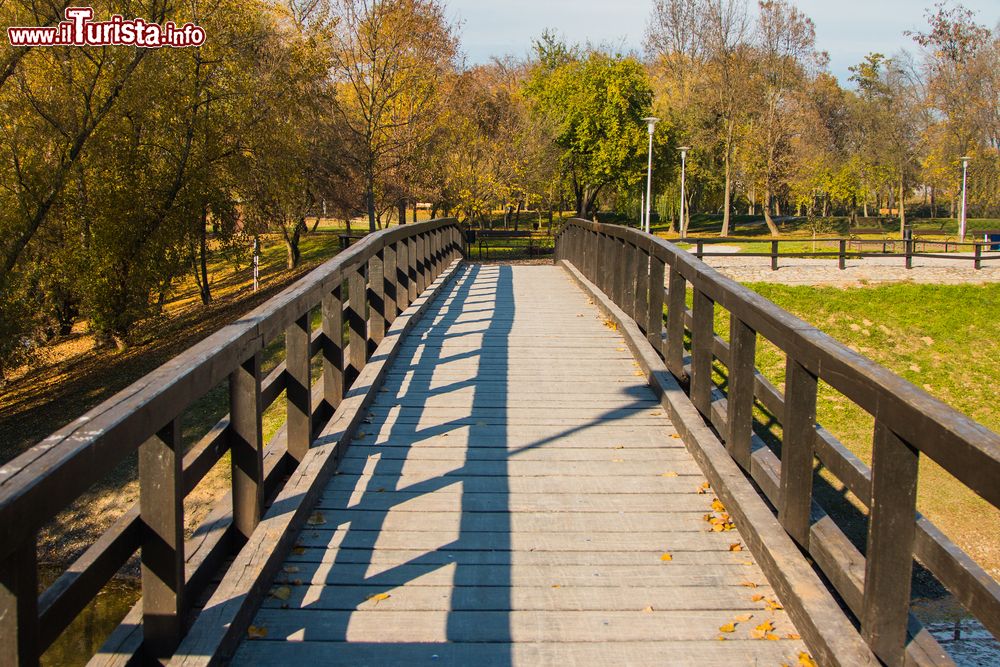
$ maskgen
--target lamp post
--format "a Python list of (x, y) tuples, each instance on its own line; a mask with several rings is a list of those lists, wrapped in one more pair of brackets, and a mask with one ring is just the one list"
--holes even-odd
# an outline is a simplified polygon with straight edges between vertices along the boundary
[(685, 183), (686, 161), (686, 152), (692, 148), (684, 146), (677, 149), (681, 152), (682, 168), (680, 194), (680, 232), (681, 238), (686, 237), (687, 227), (685, 220)]
[(648, 145), (647, 185), (645, 204), (645, 233), (651, 232), (650, 210), (651, 206), (651, 193), (652, 161), (653, 137), (654, 136), (655, 126), (659, 119), (655, 117), (649, 117), (642, 119), (647, 123), (649, 136)]
[(967, 195), (967, 168), (972, 157), (964, 156), (960, 158), (963, 167), (962, 190), (962, 198), (959, 231), (960, 241), (964, 243), (966, 232), (967, 211), (966, 207)]

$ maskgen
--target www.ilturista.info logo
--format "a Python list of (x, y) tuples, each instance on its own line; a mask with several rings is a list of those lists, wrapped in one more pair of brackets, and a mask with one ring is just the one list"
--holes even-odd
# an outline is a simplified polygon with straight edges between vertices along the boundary
[(55, 26), (39, 27), (7, 27), (9, 43), (13, 46), (93, 46), (120, 45), (147, 48), (174, 47), (179, 48), (201, 46), (207, 37), (204, 29), (189, 22), (179, 27), (173, 22), (167, 22), (162, 25), (145, 21), (141, 18), (125, 19), (119, 15), (113, 15), (109, 21), (92, 21), (95, 11), (89, 7), (70, 7), (65, 9), (65, 20)]

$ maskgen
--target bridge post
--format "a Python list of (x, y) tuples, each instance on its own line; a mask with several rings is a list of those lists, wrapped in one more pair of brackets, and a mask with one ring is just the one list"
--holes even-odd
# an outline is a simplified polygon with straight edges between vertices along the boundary
[(324, 336), (323, 353), (323, 391), (324, 399), (333, 412), (339, 406), (344, 396), (343, 312), (344, 308), (342, 296), (343, 287), (342, 278), (338, 278), (337, 283), (333, 289), (322, 298), (322, 323)]
[(691, 399), (696, 408), (708, 419), (711, 414), (711, 400), (714, 330), (714, 322), (715, 302), (699, 289), (695, 287), (694, 292), (692, 319), (691, 344)]
[(416, 240), (416, 268), (417, 272), (416, 279), (416, 293), (415, 298), (424, 292), (427, 286), (427, 236), (422, 233), (417, 235)]
[(685, 379), (684, 363), (683, 365), (686, 302), (686, 280), (677, 270), (671, 267), (669, 272), (668, 297), (666, 352), (665, 359), (668, 369), (679, 379)]
[(982, 266), (982, 253), (983, 245), (979, 242), (974, 242), (974, 270), (981, 270)]
[(612, 268), (612, 287), (613, 301), (618, 304), (624, 303), (627, 268), (627, 261), (626, 252), (627, 242), (622, 239), (617, 238), (613, 238), (615, 252)]
[(367, 358), (367, 343), (368, 339), (366, 315), (367, 306), (366, 299), (367, 288), (365, 272), (367, 267), (363, 262), (348, 270), (348, 305), (345, 313), (348, 325), (349, 339), (347, 351), (347, 366), (345, 370), (345, 390), (350, 388), (366, 364)]
[(846, 270), (846, 249), (847, 239), (839, 239), (838, 258), (839, 270)]
[(411, 236), (406, 240), (407, 246), (407, 257), (408, 261), (407, 268), (407, 281), (408, 293), (407, 306), (415, 301), (418, 294), (418, 259), (417, 255), (418, 245), (416, 236)]
[(19, 545), (0, 562), (0, 664), (16, 667), (30, 667), (38, 664), (39, 655), (38, 616), (37, 545), (34, 537)]
[(781, 451), (781, 463), (779, 520), (786, 531), (804, 548), (808, 548), (809, 543), (814, 455), (817, 391), (818, 378), (792, 357), (788, 356), (786, 361), (785, 398), (784, 412), (781, 421), (783, 431)]
[(779, 242), (775, 240), (771, 240), (771, 271), (778, 271), (778, 264)]
[(383, 252), (379, 251), (376, 255), (369, 259), (368, 266), (368, 289), (366, 297), (368, 302), (368, 329), (367, 352), (366, 358), (370, 357), (384, 337), (386, 326), (384, 295), (384, 271)]
[(872, 457), (872, 497), (868, 529), (862, 620), (862, 634), (877, 656), (888, 665), (902, 665), (904, 661), (911, 589), (919, 452), (876, 419)]
[(663, 260), (651, 254), (650, 259), (650, 273), (648, 282), (649, 288), (647, 306), (646, 335), (650, 343), (657, 352), (662, 354), (663, 307), (664, 303), (664, 274), (665, 266)]
[(754, 404), (756, 331), (745, 324), (735, 315), (730, 312), (730, 350), (728, 366), (727, 416), (725, 442), (730, 454), (746, 471), (751, 468), (751, 451), (753, 408)]
[(617, 302), (628, 316), (634, 318), (635, 311), (636, 285), (636, 279), (638, 271), (637, 252), (636, 248), (626, 238), (623, 242), (624, 262), (618, 267), (621, 274), (622, 298)]
[(637, 248), (635, 253), (638, 259), (638, 269), (634, 288), (635, 300), (634, 311), (631, 315), (644, 334), (648, 332), (647, 326), (649, 277), (650, 267), (650, 255), (643, 249)]
[(160, 659), (169, 657), (180, 642), (183, 630), (182, 622), (185, 605), (185, 590), (183, 450), (180, 420), (176, 418), (139, 447), (138, 474), (139, 480), (141, 517), (143, 526), (141, 552), (143, 647), (148, 656)]
[(310, 313), (308, 312), (287, 327), (285, 336), (287, 384), (286, 388), (287, 434), (287, 449), (289, 454), (297, 463), (301, 461), (308, 451), (312, 440), (310, 363), (311, 331)]
[(409, 243), (405, 238), (397, 244), (397, 270), (396, 274), (397, 292), (397, 305), (400, 312), (404, 311), (408, 306), (410, 302), (409, 294), (410, 290), (409, 266), (410, 248)]
[(256, 352), (252, 357), (238, 366), (230, 375), (230, 443), (232, 474), (233, 525), (243, 542), (250, 537), (260, 520), (263, 504), (263, 452), (261, 414), (261, 392), (260, 353)]
[(398, 288), (398, 278), (397, 255), (395, 244), (389, 244), (383, 250), (383, 286), (382, 291), (384, 307), (383, 311), (387, 327), (392, 325), (399, 313), (397, 300)]

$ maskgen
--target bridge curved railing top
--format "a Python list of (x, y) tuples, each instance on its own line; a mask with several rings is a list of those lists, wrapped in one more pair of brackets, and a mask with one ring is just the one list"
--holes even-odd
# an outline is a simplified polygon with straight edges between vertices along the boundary
[[(777, 509), (783, 528), (810, 554), (860, 621), (864, 636), (880, 659), (893, 664), (918, 652), (917, 643), (906, 643), (912, 562), (915, 555), (994, 635), (1000, 636), (1000, 584), (915, 510), (918, 456), (924, 454), (996, 508), (1000, 506), (1000, 436), (897, 375), (717, 271), (672, 243), (627, 227), (575, 219), (564, 225), (557, 240), (557, 258), (569, 260), (635, 320), (674, 376), (688, 384), (691, 401), (719, 433), (731, 455), (758, 484)], [(874, 443), (871, 469), (816, 422), (817, 390), (820, 379), (875, 418)], [(869, 509), (866, 558), (815, 502), (813, 491), (814, 456)], [(776, 345), (786, 356), (785, 390), (780, 392), (754, 367), (758, 335)], [(782, 426), (781, 446), (767, 446), (753, 431), (754, 404), (761, 404)], [(726, 338), (714, 332), (716, 303), (729, 313), (730, 329)], [(713, 364), (725, 366), (726, 382), (720, 386), (712, 380)], [(690, 363), (686, 363), (685, 336), (690, 338)], [(689, 286), (694, 306), (687, 307)]]
[[(461, 231), (455, 219), (438, 220), (396, 227), (370, 234), (235, 322), (227, 325), (0, 467), (0, 635), (0, 664), (32, 663), (142, 544), (144, 561), (158, 564), (143, 571), (143, 615), (169, 617), (158, 652), (167, 654), (179, 637), (182, 612), (191, 605), (192, 592), (210, 581), (211, 570), (239, 539), (217, 539), (193, 560), (183, 554), (183, 499), (228, 450), (233, 455), (232, 526), (224, 535), (249, 534), (259, 517), (265, 499), (309, 446), (318, 422), (329, 416), (391, 322), (461, 251)], [(129, 456), (139, 451), (140, 502), (122, 517), (37, 600), (36, 543), (38, 531)], [(185, 453), (180, 441), (180, 417), (194, 402), (228, 379), (231, 412)], [(280, 447), (265, 447), (261, 439), (261, 413), (287, 389), (288, 429), (280, 434)], [(284, 333), (286, 361), (264, 378), (259, 367), (262, 350)], [(323, 376), (314, 388), (310, 379), (310, 362), (318, 353), (323, 355)], [(322, 328), (313, 332), (309, 314), (322, 308)], [(144, 628), (147, 644), (158, 642), (156, 628)], [(345, 322), (350, 332), (348, 346), (343, 343)]]

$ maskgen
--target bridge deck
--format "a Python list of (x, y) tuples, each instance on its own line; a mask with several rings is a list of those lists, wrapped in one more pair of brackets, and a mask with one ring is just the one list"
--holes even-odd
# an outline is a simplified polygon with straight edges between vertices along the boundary
[[(705, 479), (679, 440), (620, 337), (556, 266), (466, 266), (405, 342), (364, 427), (328, 487), (253, 624), (235, 659), (236, 664), (321, 660), (323, 664), (387, 664), (432, 660), (440, 664), (584, 663), (675, 664), (792, 664), (804, 647), (785, 612), (767, 607), (776, 596), (747, 550), (730, 550), (741, 539), (738, 531), (711, 532), (704, 516), (712, 511), (713, 493), (698, 493)], [(755, 627), (771, 621), (773, 641), (751, 638)], [(735, 621), (735, 632), (721, 632), (719, 627)]]

